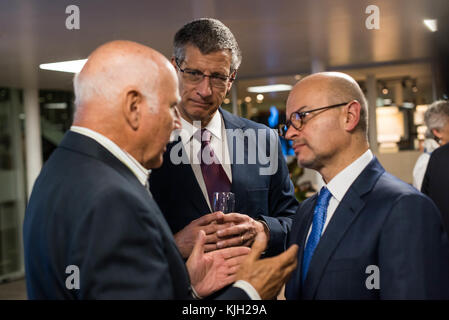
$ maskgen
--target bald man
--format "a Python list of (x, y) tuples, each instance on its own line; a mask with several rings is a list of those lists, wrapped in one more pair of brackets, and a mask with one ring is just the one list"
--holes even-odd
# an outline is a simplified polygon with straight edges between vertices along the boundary
[(137, 43), (125, 41), (115, 41), (101, 46), (92, 53), (83, 69), (74, 79), (76, 106), (73, 125), (42, 170), (34, 186), (26, 212), (23, 231), (24, 237), (26, 277), (29, 299), (185, 299), (208, 295), (238, 279), (234, 285), (221, 294), (220, 299), (272, 298), (296, 264), (296, 246), (284, 254), (268, 261), (257, 260), (268, 240), (259, 236), (251, 250), (246, 247), (228, 248), (204, 254), (205, 232), (199, 233), (192, 253), (186, 263), (179, 252), (169, 227), (149, 191), (148, 182), (149, 169), (161, 166), (165, 148), (172, 130), (181, 126), (175, 108), (180, 99), (176, 74), (172, 65), (158, 52)]
[(369, 149), (367, 138), (367, 103), (356, 81), (346, 74), (329, 72), (314, 74), (298, 82), (292, 90), (287, 101), (287, 122), (282, 131), (286, 138), (293, 141), (293, 146), (299, 165), (318, 171), (326, 185), (318, 193), (300, 204), (289, 237), (289, 242), (299, 244), (298, 266), (286, 286), (286, 299), (449, 299), (449, 245), (438, 210), (430, 199), (409, 185), (387, 173)]

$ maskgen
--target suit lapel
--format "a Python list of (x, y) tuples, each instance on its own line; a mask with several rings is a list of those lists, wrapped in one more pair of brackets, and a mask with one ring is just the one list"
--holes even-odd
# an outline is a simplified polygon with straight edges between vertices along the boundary
[(302, 271), (302, 263), (305, 245), (306, 237), (311, 224), (312, 224), (314, 208), (317, 200), (317, 196), (316, 194), (306, 201), (299, 207), (294, 219), (298, 219), (297, 222), (295, 220), (293, 225), (294, 229), (291, 230), (290, 234), (291, 238), (289, 242), (291, 246), (291, 244), (296, 244), (299, 246), (298, 255), (298, 264), (296, 269), (292, 275), (290, 280), (287, 284), (286, 289), (286, 296), (289, 299), (300, 299), (302, 287), (301, 277)]
[[(168, 158), (164, 159), (164, 162), (168, 163), (167, 169), (173, 178), (172, 181), (178, 181), (180, 182), (176, 185), (177, 191), (183, 194), (183, 198), (189, 199), (200, 214), (201, 215), (208, 213), (210, 210), (206, 200), (203, 195), (202, 191), (196, 178), (184, 147), (179, 136), (178, 141), (173, 142), (168, 145), (166, 154)], [(172, 151), (177, 152), (179, 151), (182, 158), (181, 163), (175, 164), (169, 159), (171, 151), (174, 147), (179, 148)]]
[(375, 157), (373, 159), (354, 182), (348, 190), (336, 210), (317, 246), (313, 255), (305, 281), (303, 291), (303, 299), (313, 299), (317, 291), (319, 284), (329, 260), (339, 245), (345, 234), (365, 206), (365, 202), (362, 196), (372, 190), (377, 180), (384, 171), (382, 167)]
[[(218, 109), (222, 114), (226, 130), (226, 135), (231, 165), (232, 178), (231, 191), (236, 195), (236, 211), (238, 212), (247, 199), (246, 198), (246, 183), (242, 183), (241, 178), (246, 176), (248, 168), (245, 164), (248, 164), (248, 141), (244, 139), (244, 134), (245, 124), (239, 118), (220, 108)], [(243, 154), (242, 156), (240, 149), (237, 155), (237, 145), (244, 145)]]
[(80, 153), (88, 155), (101, 161), (113, 168), (128, 180), (140, 188), (146, 190), (140, 183), (137, 178), (128, 167), (117, 158), (108, 150), (92, 138), (72, 131), (69, 131), (65, 134), (63, 139), (58, 147), (71, 150)]

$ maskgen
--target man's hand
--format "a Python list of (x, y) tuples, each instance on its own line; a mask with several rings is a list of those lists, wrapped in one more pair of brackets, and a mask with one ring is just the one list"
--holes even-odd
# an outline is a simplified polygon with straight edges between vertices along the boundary
[(298, 245), (292, 245), (288, 250), (277, 256), (271, 258), (259, 259), (260, 255), (265, 249), (267, 244), (267, 240), (264, 233), (259, 233), (256, 238), (252, 246), (251, 252), (242, 264), (236, 276), (236, 280), (244, 280), (248, 282), (254, 287), (261, 297), (263, 299), (271, 299), (277, 295), (291, 273), (297, 267), (297, 259)]
[(268, 239), (269, 237), (268, 231), (261, 222), (253, 219), (249, 216), (244, 214), (234, 213), (230, 213), (224, 215), (221, 221), (225, 224), (230, 226), (224, 229), (217, 231), (217, 235), (220, 241), (217, 244), (217, 248), (222, 248), (234, 246), (250, 246), (253, 242), (258, 233), (264, 233)]
[(231, 225), (227, 223), (222, 224), (222, 220), (225, 215), (219, 211), (205, 215), (193, 221), (174, 235), (175, 241), (179, 250), (184, 258), (188, 258), (190, 255), (194, 246), (200, 230), (204, 231), (206, 235), (206, 239), (205, 252), (211, 251), (217, 249), (217, 241), (219, 240), (216, 233), (218, 231)]
[(192, 285), (198, 295), (205, 297), (226, 286), (234, 282), (236, 274), (241, 264), (251, 251), (249, 247), (237, 247), (227, 248), (206, 253), (204, 254), (206, 237), (205, 232), (200, 229), (197, 240), (190, 256), (186, 263)]

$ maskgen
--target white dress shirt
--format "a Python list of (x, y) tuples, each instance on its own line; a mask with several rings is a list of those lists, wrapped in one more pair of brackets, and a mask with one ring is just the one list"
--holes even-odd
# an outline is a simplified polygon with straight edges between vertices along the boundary
[[(180, 136), (188, 157), (196, 179), (207, 202), (211, 210), (212, 210), (202, 172), (198, 155), (201, 149), (201, 141), (200, 132), (201, 128), (197, 127), (188, 122), (181, 117), (182, 128), (180, 132)], [(210, 122), (205, 128), (211, 132), (211, 138), (210, 145), (215, 155), (222, 166), (230, 182), (232, 183), (232, 173), (228, 148), (227, 138), (225, 126), (220, 112), (216, 111)]]
[(71, 126), (70, 130), (77, 133), (84, 135), (93, 139), (114, 155), (115, 157), (128, 167), (131, 171), (137, 178), (142, 185), (147, 189), (150, 194), (148, 181), (149, 175), (151, 171), (146, 169), (132, 156), (128, 153), (122, 149), (112, 141), (103, 135), (97, 132), (90, 129), (78, 126)]
[(433, 139), (426, 139), (424, 142), (424, 153), (419, 156), (413, 170), (413, 186), (420, 191), (421, 191), (422, 184), (431, 154), (435, 149), (439, 147), (439, 144)]
[[(203, 195), (210, 209), (212, 210), (202, 172), (198, 155), (201, 149), (201, 141), (200, 132), (197, 131), (202, 129), (201, 128), (193, 125), (181, 117), (182, 128), (179, 134), (196, 179), (201, 189)], [(220, 112), (217, 110), (211, 120), (205, 128), (211, 132), (211, 139), (210, 144), (215, 155), (221, 164), (230, 182), (232, 183), (232, 173), (227, 140), (226, 130), (222, 116)], [(253, 286), (249, 283), (240, 279), (232, 285), (245, 291), (248, 296), (253, 300), (261, 300), (260, 296)], [(172, 134), (170, 141), (174, 141), (175, 134)]]
[[(324, 233), (338, 206), (342, 200), (348, 190), (353, 183), (360, 174), (366, 167), (373, 158), (373, 153), (369, 149), (357, 159), (344, 169), (337, 174), (327, 185), (325, 185), (331, 194), (332, 195), (329, 201), (325, 223), (323, 227), (322, 234)], [(312, 228), (311, 224), (309, 231), (306, 241), (306, 244)]]

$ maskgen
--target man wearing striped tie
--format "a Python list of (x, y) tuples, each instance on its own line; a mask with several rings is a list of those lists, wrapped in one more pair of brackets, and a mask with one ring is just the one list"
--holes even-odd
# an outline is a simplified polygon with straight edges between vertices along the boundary
[(387, 173), (370, 150), (367, 139), (367, 104), (362, 92), (356, 81), (346, 74), (333, 72), (325, 72), (311, 75), (299, 81), (290, 93), (287, 103), (287, 122), (281, 133), (292, 142), (299, 165), (319, 171), (325, 184), (318, 194), (303, 202), (298, 209), (287, 241), (299, 245), (298, 266), (286, 286), (286, 299), (449, 299), (449, 251), (448, 238), (444, 232), (440, 213), (432, 200), (404, 182)]

